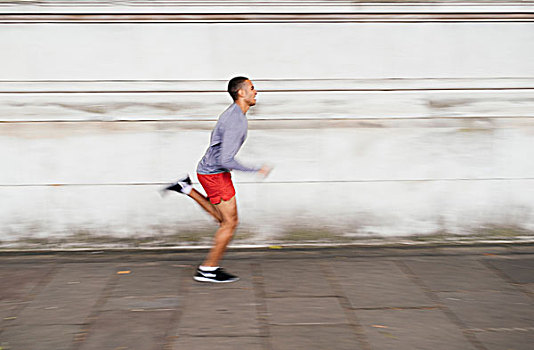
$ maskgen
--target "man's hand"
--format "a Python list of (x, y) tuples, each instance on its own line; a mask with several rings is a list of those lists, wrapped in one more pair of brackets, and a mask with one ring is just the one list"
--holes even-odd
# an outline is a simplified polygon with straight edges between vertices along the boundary
[(258, 172), (258, 174), (262, 175), (264, 179), (265, 178), (266, 178), (272, 170), (273, 169), (272, 167), (265, 164), (264, 164)]

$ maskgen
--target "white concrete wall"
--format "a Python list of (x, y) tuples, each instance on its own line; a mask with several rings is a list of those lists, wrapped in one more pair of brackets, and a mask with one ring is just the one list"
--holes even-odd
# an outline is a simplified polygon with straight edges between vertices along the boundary
[[(61, 238), (87, 246), (119, 238), (154, 237), (152, 244), (205, 243), (215, 227), (206, 215), (186, 196), (159, 197), (157, 190), (182, 172), (193, 172), (209, 141), (209, 134), (217, 117), (231, 101), (224, 91), (227, 79), (240, 73), (252, 77), (259, 91), (258, 105), (249, 112), (249, 138), (238, 157), (246, 163), (271, 162), (276, 168), (266, 182), (245, 174), (235, 174), (241, 217), (241, 233), (236, 242), (261, 244), (282, 240), (299, 241), (320, 240), (343, 242), (361, 238), (409, 236), (428, 234), (453, 235), (531, 237), (534, 226), (534, 22), (528, 19), (479, 21), (470, 19), (477, 11), (449, 2), (430, 7), (437, 12), (445, 5), (471, 16), (462, 21), (427, 20), (405, 22), (391, 14), (396, 23), (323, 20), (309, 23), (251, 20), (159, 23), (148, 16), (126, 23), (86, 22), (80, 17), (41, 21), (9, 18), (14, 6), (0, 7), (0, 160), (0, 241), (27, 244), (30, 237), (41, 242)], [(387, 13), (386, 8), (406, 10), (405, 4), (371, 4)], [(122, 3), (109, 5), (117, 13), (136, 11)], [(338, 4), (347, 16), (359, 13), (352, 5)], [(484, 3), (485, 8), (509, 8), (504, 3)], [(62, 13), (65, 9), (60, 6), (44, 8), (49, 13)], [(534, 13), (533, 7), (521, 4), (523, 13)], [(21, 13), (36, 4), (18, 5)], [(420, 4), (427, 12), (430, 4)]]
[(534, 60), (530, 59), (534, 40), (532, 22), (499, 23), (243, 23), (197, 24), (124, 23), (112, 24), (7, 24), (2, 26), (1, 42), (3, 50), (9, 54), (2, 58), (2, 80), (223, 80), (235, 73), (246, 72), (260, 79), (341, 79), (410, 78), (467, 78), (532, 77), (534, 73)]

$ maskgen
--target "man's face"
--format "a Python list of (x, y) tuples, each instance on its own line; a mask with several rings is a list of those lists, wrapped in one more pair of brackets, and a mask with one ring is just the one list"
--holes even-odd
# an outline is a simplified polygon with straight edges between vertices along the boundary
[(254, 87), (254, 86), (250, 80), (247, 80), (243, 82), (242, 89), (239, 89), (244, 93), (241, 95), (243, 100), (250, 106), (254, 106), (256, 103), (256, 98), (257, 92)]

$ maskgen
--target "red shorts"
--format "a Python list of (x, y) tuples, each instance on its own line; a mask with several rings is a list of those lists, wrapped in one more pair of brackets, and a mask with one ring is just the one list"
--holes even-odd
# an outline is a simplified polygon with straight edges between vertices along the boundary
[(235, 196), (235, 190), (231, 178), (230, 172), (223, 172), (223, 173), (204, 175), (206, 174), (197, 174), (197, 178), (206, 192), (209, 199), (212, 204), (219, 204), (221, 200), (227, 201)]

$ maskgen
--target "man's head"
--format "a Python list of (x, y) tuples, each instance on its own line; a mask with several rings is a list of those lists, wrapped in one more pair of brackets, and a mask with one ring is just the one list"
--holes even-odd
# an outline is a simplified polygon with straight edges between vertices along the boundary
[(229, 81), (228, 86), (228, 92), (231, 96), (235, 103), (239, 100), (245, 102), (249, 106), (253, 106), (257, 103), (255, 98), (257, 93), (252, 83), (248, 78), (244, 77), (234, 77)]

